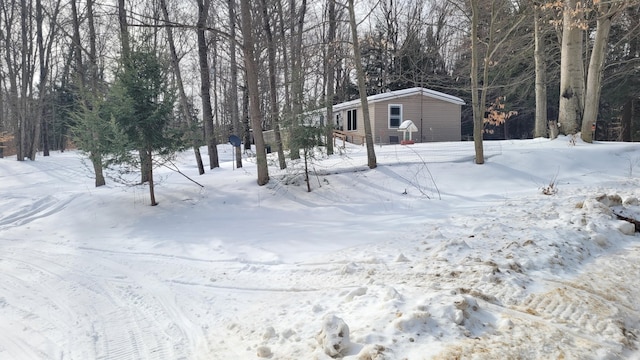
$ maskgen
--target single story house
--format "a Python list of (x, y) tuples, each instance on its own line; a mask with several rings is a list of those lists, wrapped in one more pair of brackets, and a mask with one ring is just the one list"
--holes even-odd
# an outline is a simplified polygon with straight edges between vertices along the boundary
[[(373, 95), (368, 97), (368, 102), (374, 143), (382, 144), (399, 143), (402, 139), (403, 133), (400, 127), (407, 120), (411, 120), (415, 126), (413, 130), (412, 139), (417, 142), (454, 141), (461, 141), (461, 106), (465, 104), (463, 100), (457, 97), (425, 88), (417, 87)], [(362, 143), (365, 135), (363, 114), (360, 99), (333, 105), (334, 127), (346, 134), (348, 141), (358, 144)]]

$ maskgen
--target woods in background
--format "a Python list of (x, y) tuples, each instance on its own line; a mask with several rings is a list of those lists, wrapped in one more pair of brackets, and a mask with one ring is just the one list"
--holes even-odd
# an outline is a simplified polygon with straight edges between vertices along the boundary
[[(464, 98), (462, 140), (476, 140), (477, 162), (482, 163), (482, 140), (581, 133), (583, 140), (640, 140), (640, 0), (587, 1), (427, 0), (340, 1), (336, 0), (265, 0), (257, 1), (213, 0), (150, 0), (96, 3), (92, 0), (3, 0), (0, 9), (0, 156), (16, 155), (20, 161), (78, 145), (89, 155), (95, 170), (97, 187), (102, 184), (101, 168), (116, 150), (110, 148), (105, 131), (125, 134), (127, 138), (117, 145), (138, 152), (142, 175), (149, 173), (149, 147), (135, 140), (129, 125), (113, 120), (123, 117), (122, 108), (112, 106), (109, 114), (104, 104), (128, 66), (130, 54), (145, 52), (166, 71), (166, 80), (154, 85), (163, 87), (134, 101), (170, 101), (168, 115), (152, 127), (159, 134), (180, 133), (181, 146), (192, 148), (200, 174), (205, 172), (199, 146), (207, 146), (210, 170), (218, 167), (216, 144), (225, 143), (232, 134), (244, 139), (245, 147), (255, 142), (260, 184), (268, 183), (263, 132), (273, 130), (280, 168), (287, 167), (287, 160), (300, 158), (299, 141), (288, 141), (301, 124), (305, 111), (327, 107), (324, 135), (329, 138), (333, 124), (331, 105), (387, 91), (419, 86)], [(510, 117), (487, 117), (496, 99), (500, 99), (501, 110)], [(78, 135), (82, 124), (90, 125), (82, 137)], [(369, 166), (375, 168), (375, 154), (371, 154)], [(354, 22), (350, 21), (349, 6), (353, 6)], [(242, 167), (242, 156), (236, 156), (237, 166)], [(91, 138), (101, 146), (87, 146)], [(328, 141), (326, 153), (334, 153)], [(363, 74), (359, 85), (358, 66)]]

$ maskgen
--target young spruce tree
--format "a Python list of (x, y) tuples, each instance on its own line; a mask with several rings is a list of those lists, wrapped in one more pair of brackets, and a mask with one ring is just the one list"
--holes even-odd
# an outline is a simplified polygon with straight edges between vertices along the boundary
[(127, 156), (127, 139), (113, 118), (109, 118), (109, 114), (105, 113), (104, 104), (104, 100), (100, 99), (91, 99), (89, 107), (88, 102), (79, 101), (78, 108), (71, 115), (73, 121), (70, 127), (74, 142), (82, 152), (87, 155), (93, 166), (95, 177), (95, 186), (97, 187), (105, 185), (105, 178), (103, 174), (103, 169), (107, 168), (111, 163), (120, 162), (123, 156)]
[[(145, 50), (134, 50), (125, 61), (122, 71), (117, 75), (116, 81), (111, 91), (108, 103), (110, 114), (115, 120), (118, 126), (127, 137), (130, 151), (141, 150), (144, 161), (151, 165), (148, 169), (149, 186), (151, 206), (157, 205), (154, 192), (153, 171), (154, 159), (170, 157), (174, 156), (176, 151), (180, 150), (181, 136), (176, 130), (170, 127), (173, 111), (174, 93), (168, 84), (166, 71), (169, 67), (162, 63), (154, 52)], [(122, 161), (134, 166), (140, 166), (139, 161), (134, 157), (125, 157)]]
[(307, 124), (303, 123), (297, 125), (292, 132), (292, 137), (290, 141), (294, 147), (302, 150), (304, 161), (304, 175), (307, 186), (307, 192), (311, 192), (311, 186), (309, 176), (309, 165), (315, 160), (316, 150), (324, 145), (323, 140), (325, 129), (321, 126), (316, 126), (312, 124)]

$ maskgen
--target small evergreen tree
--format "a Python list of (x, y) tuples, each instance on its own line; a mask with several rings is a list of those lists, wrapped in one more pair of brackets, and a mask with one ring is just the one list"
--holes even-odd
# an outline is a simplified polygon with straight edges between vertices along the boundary
[(321, 126), (317, 126), (306, 124), (300, 124), (293, 129), (291, 142), (294, 143), (294, 146), (302, 150), (304, 162), (304, 171), (305, 181), (307, 185), (307, 191), (311, 193), (311, 188), (309, 178), (309, 165), (315, 159), (316, 149), (324, 144), (322, 140), (324, 136), (325, 131)]
[(102, 100), (94, 99), (91, 103), (91, 108), (84, 103), (80, 103), (79, 108), (71, 114), (73, 122), (70, 128), (74, 141), (78, 148), (88, 156), (93, 166), (95, 177), (95, 186), (97, 187), (105, 185), (105, 178), (103, 174), (103, 169), (108, 167), (112, 163), (122, 162), (125, 157), (128, 157), (126, 136), (117, 125), (114, 118), (109, 118), (109, 115), (105, 113)]
[[(108, 100), (109, 112), (122, 132), (126, 135), (130, 151), (139, 150), (142, 155), (139, 161), (134, 157), (123, 157), (122, 161), (134, 166), (140, 166), (141, 171), (148, 171), (150, 198), (152, 207), (158, 204), (155, 199), (153, 176), (153, 164), (154, 158), (172, 157), (181, 147), (181, 135), (177, 129), (172, 129), (170, 125), (173, 112), (174, 94), (168, 84), (166, 70), (170, 68), (162, 63), (155, 53), (147, 50), (134, 50), (125, 61), (122, 71), (118, 74)], [(145, 162), (151, 166), (143, 166)]]

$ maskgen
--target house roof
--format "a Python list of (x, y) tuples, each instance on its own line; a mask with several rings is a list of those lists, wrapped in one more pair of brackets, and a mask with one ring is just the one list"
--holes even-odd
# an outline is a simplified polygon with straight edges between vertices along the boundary
[[(459, 105), (464, 105), (465, 103), (463, 100), (457, 97), (433, 90), (419, 87), (404, 89), (373, 95), (367, 97), (368, 103), (374, 103), (419, 94), (425, 96)], [(337, 104), (333, 106), (333, 111), (338, 111), (359, 106), (361, 101), (360, 99), (359, 99)]]

